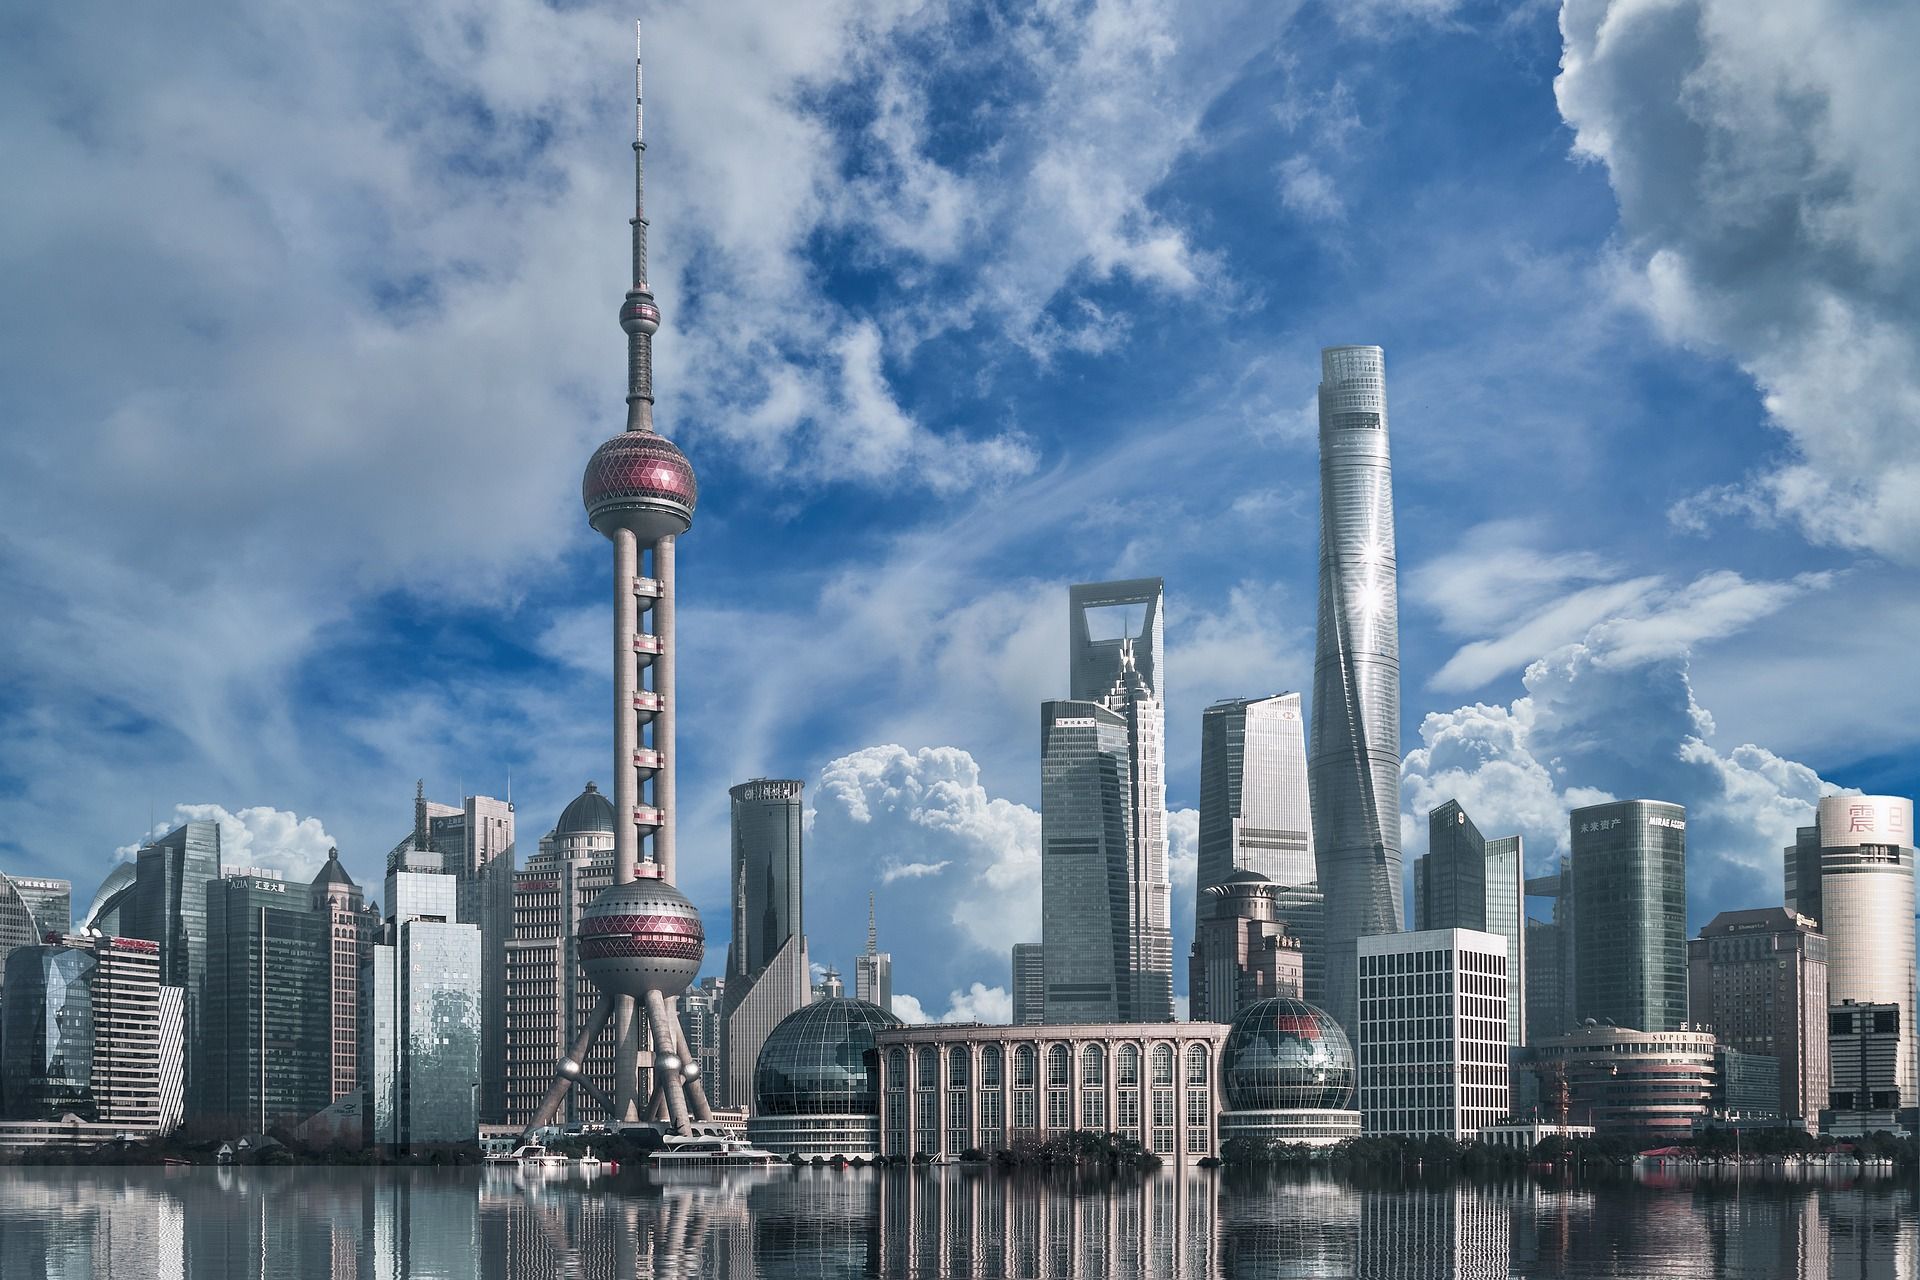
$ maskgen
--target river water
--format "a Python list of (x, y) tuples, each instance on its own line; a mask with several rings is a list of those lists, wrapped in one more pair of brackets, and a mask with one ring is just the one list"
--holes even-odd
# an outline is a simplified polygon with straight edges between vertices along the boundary
[(323, 1277), (327, 1280), (591, 1277), (1146, 1277), (1187, 1280), (1203, 1277), (1789, 1277), (1801, 1280), (1914, 1280), (1920, 1273), (1916, 1188), (1904, 1179), (1629, 1181), (1566, 1187), (1521, 1180), (1420, 1186), (1356, 1185), (1321, 1176), (1172, 1170), (1114, 1179), (960, 1168), (684, 1174), (662, 1184), (638, 1173), (594, 1178), (491, 1169), (195, 1168), (72, 1169), (0, 1168), (0, 1279)]

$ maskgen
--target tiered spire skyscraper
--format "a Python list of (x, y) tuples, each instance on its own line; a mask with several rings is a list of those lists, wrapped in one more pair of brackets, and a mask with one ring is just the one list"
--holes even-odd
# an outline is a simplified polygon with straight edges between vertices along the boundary
[[(616, 1034), (614, 1094), (603, 1100), (617, 1121), (640, 1116), (640, 1068), (652, 1068), (650, 1114), (680, 1127), (710, 1114), (698, 1073), (669, 1004), (696, 976), (704, 953), (704, 933), (697, 910), (675, 887), (675, 546), (691, 524), (699, 492), (694, 470), (678, 448), (655, 431), (651, 344), (661, 318), (648, 282), (643, 85), (636, 23), (635, 210), (632, 219), (632, 280), (619, 314), (628, 340), (627, 429), (595, 450), (583, 478), (583, 499), (592, 527), (614, 543), (614, 883), (583, 914), (578, 933), (580, 961), (603, 994), (529, 1127), (549, 1123), (571, 1083), (581, 1080), (580, 1061), (610, 1019)], [(640, 1050), (642, 1017), (651, 1036), (652, 1053)]]

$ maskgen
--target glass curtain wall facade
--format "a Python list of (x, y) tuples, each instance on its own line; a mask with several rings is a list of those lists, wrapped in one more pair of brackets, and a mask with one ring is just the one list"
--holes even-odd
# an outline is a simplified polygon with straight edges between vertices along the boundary
[(1324, 969), (1322, 910), (1313, 845), (1304, 721), (1299, 694), (1291, 692), (1260, 699), (1227, 699), (1203, 712), (1196, 908), (1196, 938), (1207, 909), (1204, 893), (1241, 870), (1259, 873), (1275, 886), (1275, 920), (1300, 943), (1306, 972), (1307, 1000), (1322, 997)]
[(1036, 943), (1022, 943), (1013, 945), (1011, 963), (1012, 1020), (1014, 1025), (1035, 1025), (1045, 1021), (1045, 970), (1043, 945)]
[(43, 940), (47, 934), (64, 935), (71, 930), (72, 889), (70, 881), (37, 877), (7, 876), (0, 874), (0, 879), (9, 880), (15, 892), (32, 917), (39, 936), (36, 941)]
[(122, 933), (159, 943), (161, 983), (183, 988), (186, 1014), (186, 1085), (189, 1100), (199, 1097), (201, 1063), (216, 1049), (204, 1042), (200, 1010), (205, 996), (208, 895), (222, 875), (220, 831), (217, 821), (196, 820), (186, 823), (137, 852), (135, 878), (118, 912)]
[(1415, 927), (1420, 930), (1447, 929), (1486, 929), (1486, 840), (1458, 802), (1451, 799), (1428, 813), (1429, 851), (1415, 866)]
[(0, 1108), (8, 1120), (57, 1119), (68, 1112), (90, 1122), (98, 1116), (93, 1090), (94, 1028), (91, 983), (96, 959), (87, 951), (51, 945), (24, 945), (13, 948), (4, 961), (4, 994), (0, 996)]
[(1675, 1033), (1689, 1023), (1686, 920), (1685, 808), (1677, 804), (1634, 799), (1576, 809), (1570, 814), (1572, 895), (1577, 907), (1574, 928), (1574, 1017), (1642, 1031)]
[(1508, 956), (1509, 1044), (1516, 1048), (1526, 1044), (1528, 971), (1527, 930), (1524, 907), (1525, 889), (1523, 837), (1516, 835), (1486, 841), (1485, 906), (1486, 931), (1506, 938)]
[(1045, 984), (1044, 1018), (1047, 1023), (1132, 1021), (1131, 953), (1128, 918), (1131, 809), (1128, 804), (1127, 720), (1097, 701), (1054, 701), (1042, 705), (1042, 944)]
[(1325, 900), (1326, 1008), (1351, 1036), (1357, 1022), (1357, 941), (1363, 936), (1397, 932), (1403, 927), (1400, 831), (1399, 669), (1396, 558), (1383, 353), (1378, 346), (1342, 346), (1323, 349), (1319, 390), (1320, 494), (1319, 587), (1309, 764), (1312, 820), (1319, 885)]
[(760, 778), (730, 787), (732, 919), (723, 1001), (722, 1056), (726, 1064), (717, 1105), (751, 1107), (755, 1063), (765, 1037), (785, 1017), (808, 1003), (811, 987), (804, 937), (803, 884), (803, 781)]
[(332, 1004), (332, 955), (329, 914), (314, 909), (308, 886), (290, 885), (274, 875), (255, 871), (229, 875), (212, 888), (209, 898), (206, 997), (203, 1006), (203, 1035), (207, 1047), (196, 1114), (239, 1132), (264, 1132), (273, 1125), (303, 1121), (333, 1101)]

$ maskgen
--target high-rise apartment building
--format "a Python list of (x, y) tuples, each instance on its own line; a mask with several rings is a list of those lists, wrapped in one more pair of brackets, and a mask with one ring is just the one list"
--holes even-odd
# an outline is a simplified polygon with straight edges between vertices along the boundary
[(1224, 881), (1203, 888), (1189, 966), (1189, 1019), (1198, 1022), (1230, 1023), (1245, 1007), (1276, 995), (1301, 999), (1305, 981), (1301, 940), (1290, 933), (1280, 914), (1278, 896), (1281, 888), (1256, 871), (1243, 869), (1229, 873)]
[(1172, 953), (1164, 775), (1165, 703), (1165, 654), (1162, 630), (1163, 580), (1154, 578), (1075, 585), (1069, 591), (1070, 695), (1073, 700), (1095, 702), (1122, 718), (1126, 732), (1126, 822), (1125, 896), (1115, 904), (1125, 950), (1120, 966), (1126, 990), (1117, 997), (1129, 1020), (1164, 1021), (1172, 1017)]
[(856, 998), (876, 1005), (884, 1010), (891, 1011), (892, 988), (891, 975), (891, 954), (878, 950), (874, 895), (869, 893), (869, 921), (866, 950), (855, 962), (855, 990)]
[[(1196, 933), (1209, 905), (1204, 896), (1210, 886), (1226, 883), (1235, 871), (1254, 871), (1277, 888), (1272, 896), (1278, 922), (1302, 944), (1311, 990), (1304, 998), (1315, 1003), (1325, 962), (1319, 946), (1322, 900), (1318, 892), (1307, 775), (1304, 721), (1298, 693), (1255, 699), (1227, 699), (1211, 705), (1202, 716), (1196, 917)], [(1290, 912), (1298, 903), (1312, 920)]]
[(1106, 1023), (1134, 1020), (1130, 918), (1131, 856), (1127, 722), (1121, 715), (1094, 701), (1053, 701), (1042, 704), (1041, 807), (1042, 950), (1045, 973), (1045, 1023)]
[(209, 890), (206, 992), (202, 1012), (202, 1044), (207, 1047), (194, 1112), (234, 1132), (263, 1132), (273, 1125), (301, 1123), (333, 1101), (332, 941), (328, 914), (315, 908), (309, 886), (288, 883), (276, 872), (235, 868)]
[(1507, 958), (1505, 938), (1478, 930), (1439, 929), (1362, 938), (1358, 944), (1360, 1037), (1358, 1048), (1359, 1104), (1368, 1133), (1438, 1135), (1469, 1142), (1484, 1128), (1510, 1115)]
[(141, 1133), (165, 1132), (177, 1124), (180, 1053), (178, 1030), (179, 990), (160, 985), (158, 943), (143, 939), (68, 934), (58, 941), (19, 947), (6, 958), (0, 1007), (0, 1114), (12, 1120), (55, 1119), (67, 1114)]
[(389, 914), (379, 941), (369, 948), (361, 979), (361, 1074), (368, 1096), (364, 1117), (366, 1141), (377, 1146), (406, 1149), (428, 1144), (471, 1142), (477, 1129), (481, 1070), (481, 946), (479, 926), (456, 922), (459, 894), (456, 877), (444, 873), (394, 870), (386, 877)]
[(321, 916), (327, 941), (330, 1081), (331, 1101), (359, 1094), (359, 973), (380, 921), (365, 902), (363, 892), (341, 865), (337, 848), (330, 848), (327, 860), (308, 886), (311, 908)]
[(1038, 943), (1013, 944), (1011, 961), (1012, 1025), (1041, 1025), (1045, 1020), (1045, 1001), (1046, 979), (1043, 946)]
[(1720, 912), (1688, 945), (1691, 1020), (1711, 1027), (1722, 1046), (1778, 1060), (1779, 1095), (1774, 1104), (1780, 1116), (1812, 1130), (1828, 1095), (1828, 1059), (1826, 1029), (1828, 997), (1827, 940), (1811, 919), (1781, 908)]
[(1895, 1081), (1902, 1109), (1920, 1106), (1920, 1055), (1916, 1055), (1915, 851), (1911, 800), (1888, 796), (1828, 796), (1819, 801), (1817, 827), (1820, 855), (1819, 923), (1828, 940), (1828, 991), (1830, 1004), (1890, 1005), (1898, 1009), (1899, 1037)]
[(720, 1105), (751, 1107), (753, 1099), (753, 1074), (762, 1044), (775, 1025), (808, 1002), (812, 987), (803, 923), (802, 872), (804, 810), (802, 781), (762, 778), (730, 788), (733, 903), (733, 937), (729, 944), (722, 1032), (725, 1096)]
[(201, 1095), (201, 1068), (219, 1048), (204, 1037), (201, 1022), (208, 940), (207, 916), (210, 893), (222, 876), (220, 830), (217, 821), (196, 820), (187, 822), (137, 852), (133, 877), (125, 884), (126, 893), (110, 908), (125, 936), (149, 939), (159, 945), (160, 984), (183, 988), (186, 1042), (185, 1086), (190, 1103)]
[(1572, 893), (1576, 908), (1573, 938), (1574, 1019), (1651, 1032), (1677, 1032), (1689, 1023), (1686, 930), (1685, 808), (1673, 803), (1632, 799), (1575, 809), (1570, 816)]
[(1357, 1027), (1357, 939), (1402, 929), (1397, 573), (1383, 351), (1375, 345), (1324, 348), (1319, 388), (1320, 496), (1319, 587), (1309, 764), (1312, 821), (1319, 886), (1325, 900), (1326, 974), (1325, 1007), (1352, 1037)]
[[(515, 875), (512, 939), (507, 948), (506, 1051), (507, 1123), (524, 1125), (532, 1119), (552, 1083), (554, 1068), (586, 1026), (600, 995), (581, 967), (576, 934), (584, 911), (614, 880), (615, 815), (611, 802), (590, 782), (564, 809), (553, 829), (540, 841), (536, 855)], [(607, 1118), (592, 1092), (611, 1097), (614, 1084), (614, 1033), (608, 1027), (594, 1040), (581, 1060), (582, 1073), (591, 1090), (569, 1092), (559, 1118), (569, 1122)]]
[(1429, 852), (1415, 863), (1415, 927), (1421, 930), (1461, 928), (1494, 933), (1508, 940), (1509, 1042), (1516, 1047), (1525, 1042), (1526, 938), (1523, 920), (1524, 886), (1521, 836), (1485, 839), (1459, 802), (1450, 800), (1429, 812)]

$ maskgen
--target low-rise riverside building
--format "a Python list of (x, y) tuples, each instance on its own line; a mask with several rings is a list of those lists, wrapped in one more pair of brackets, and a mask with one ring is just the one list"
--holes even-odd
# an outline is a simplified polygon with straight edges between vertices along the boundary
[(1655, 1141), (1684, 1141), (1710, 1113), (1716, 1092), (1718, 1044), (1712, 1032), (1689, 1027), (1674, 1031), (1650, 1032), (1589, 1023), (1564, 1035), (1542, 1039), (1526, 1051), (1527, 1068), (1535, 1075), (1542, 1113), (1566, 1123), (1590, 1125), (1603, 1134), (1635, 1135)]
[(880, 1154), (880, 1088), (876, 1034), (901, 1025), (898, 1017), (870, 1002), (840, 997), (817, 1000), (786, 1016), (765, 1038), (756, 1067), (754, 1108), (745, 1125), (752, 1142), (779, 1155), (870, 1160)]
[(881, 1150), (886, 1156), (957, 1155), (971, 1149), (987, 1153), (1033, 1145), (1076, 1130), (1121, 1134), (1166, 1159), (1195, 1160), (1218, 1153), (1219, 1066), (1229, 1027), (1218, 1023), (1093, 1023), (1016, 1026), (931, 1023), (878, 1030)]
[(1330, 1146), (1361, 1133), (1361, 1113), (1353, 1108), (1356, 1069), (1352, 1049), (1341, 1027), (1323, 1010), (1292, 997), (1272, 997), (1249, 1006), (1234, 1019), (1220, 1059), (1225, 1108), (1217, 1119), (1221, 1146), (1237, 1138), (1311, 1146)]

